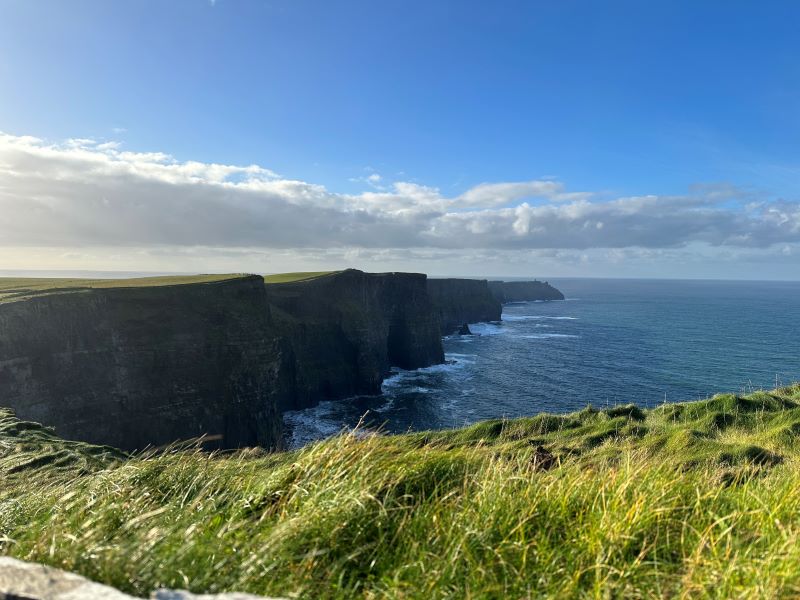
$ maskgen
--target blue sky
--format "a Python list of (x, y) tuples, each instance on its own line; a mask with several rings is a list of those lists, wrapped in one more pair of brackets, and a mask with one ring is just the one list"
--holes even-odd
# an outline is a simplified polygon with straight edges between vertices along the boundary
[[(437, 273), (583, 275), (800, 278), (797, 263), (800, 115), (800, 4), (793, 2), (473, 2), (248, 0), (94, 1), (0, 1), (0, 130), (10, 139), (34, 135), (37, 149), (25, 154), (74, 150), (80, 137), (84, 154), (109, 154), (99, 145), (115, 143), (113, 161), (129, 160), (118, 153), (163, 153), (173, 162), (263, 167), (275, 181), (298, 181), (334, 196), (314, 200), (316, 206), (343, 203), (340, 232), (372, 214), (376, 240), (319, 235), (319, 248), (306, 241), (295, 246), (268, 233), (239, 242), (232, 222), (229, 236), (206, 242), (160, 224), (165, 236), (119, 237), (119, 263), (106, 257), (114, 239), (99, 239), (90, 225), (108, 218), (71, 203), (59, 207), (75, 217), (74, 232), (59, 231), (54, 206), (50, 238), (23, 243), (24, 214), (0, 232), (0, 268), (73, 268), (191, 270), (198, 264), (266, 270), (352, 263), (363, 268), (410, 268)], [(434, 189), (441, 201), (463, 198), (479, 185), (556, 182), (563, 190), (538, 188), (502, 196), (509, 188), (487, 188), (502, 195), (500, 201), (440, 204), (433, 196), (418, 202), (419, 188)], [(612, 214), (587, 209), (605, 231), (621, 231), (618, 242), (557, 228), (575, 211), (564, 205), (573, 203), (606, 206)], [(507, 211), (523, 205), (543, 210), (509, 222), (506, 239), (496, 213), (464, 226), (474, 235), (465, 244), (441, 238), (442, 229), (464, 238), (453, 225), (476, 211)], [(613, 203), (628, 197), (668, 198), (664, 215), (658, 200), (645, 226), (630, 220)], [(414, 224), (437, 238), (410, 239), (396, 225), (408, 216), (395, 206), (406, 203), (419, 213), (449, 215), (444, 224), (420, 218)], [(81, 194), (116, 195), (121, 215), (142, 191), (115, 180), (109, 187)], [(692, 228), (698, 210), (735, 223), (723, 234), (709, 224), (693, 237), (678, 233)], [(40, 184), (6, 192), (6, 201), (28, 211)], [(293, 205), (309, 195), (271, 186), (268, 192)], [(23, 170), (31, 161), (11, 157), (5, 162)], [(233, 172), (224, 183), (236, 183), (252, 175)], [(661, 238), (658, 232), (673, 227), (677, 235)], [(491, 239), (483, 235), (489, 223), (497, 229)], [(545, 218), (553, 202), (561, 213)], [(684, 209), (676, 198), (694, 198)], [(393, 196), (363, 199), (363, 193)]]

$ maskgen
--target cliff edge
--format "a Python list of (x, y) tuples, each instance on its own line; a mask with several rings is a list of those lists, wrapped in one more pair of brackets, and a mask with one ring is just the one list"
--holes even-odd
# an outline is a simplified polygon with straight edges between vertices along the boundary
[(70, 287), (4, 286), (0, 309), (0, 400), (21, 418), (54, 426), (59, 436), (133, 450), (208, 434), (211, 447), (230, 448), (258, 445), (269, 448), (281, 447), (281, 420), (277, 408), (278, 396), (286, 392), (280, 377), (281, 345), (271, 321), (262, 278), (255, 276), (230, 276), (197, 283), (179, 278), (141, 282), (137, 288), (129, 279), (112, 288), (113, 282), (101, 282), (102, 288), (71, 281)]
[(535, 281), (489, 281), (488, 286), (495, 298), (501, 303), (527, 301), (540, 301), (561, 300), (565, 299), (564, 294), (547, 282)]
[(266, 283), (266, 293), (277, 329), (287, 345), (285, 368), (288, 374), (291, 390), (281, 407), (288, 410), (312, 406), (320, 400), (342, 398), (362, 394), (379, 394), (383, 380), (392, 367), (411, 369), (442, 363), (444, 359), (438, 315), (427, 294), (425, 274), (408, 273), (366, 273), (353, 269), (282, 283)]
[(446, 278), (440, 279), (428, 278), (427, 283), (427, 288), (430, 299), (439, 314), (442, 335), (448, 335), (457, 332), (464, 324), (471, 323), (501, 320), (502, 307), (500, 302), (492, 293), (486, 280)]

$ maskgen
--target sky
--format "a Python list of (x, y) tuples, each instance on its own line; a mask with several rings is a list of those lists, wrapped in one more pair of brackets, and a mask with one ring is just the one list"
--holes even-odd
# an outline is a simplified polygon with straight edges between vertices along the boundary
[(776, 1), (623, 1), (213, 0), (0, 0), (0, 269), (184, 272), (273, 272), (354, 267), (370, 271), (411, 270), (435, 275), (800, 279), (800, 35), (800, 3)]

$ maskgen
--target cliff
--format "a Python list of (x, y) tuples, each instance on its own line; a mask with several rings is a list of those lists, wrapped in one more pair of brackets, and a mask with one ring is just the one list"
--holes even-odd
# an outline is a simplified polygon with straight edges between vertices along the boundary
[(0, 402), (23, 418), (54, 426), (59, 436), (131, 450), (207, 435), (209, 447), (232, 448), (257, 445), (272, 448), (281, 446), (281, 410), (311, 406), (320, 400), (379, 393), (383, 380), (393, 366), (411, 369), (444, 362), (439, 316), (428, 296), (425, 275), (406, 273), (370, 274), (349, 270), (325, 274), (297, 274), (278, 277), (279, 283), (267, 283), (258, 276), (212, 276), (126, 280), (0, 280)]
[(303, 280), (266, 284), (267, 296), (276, 327), (288, 346), (284, 367), (288, 374), (290, 392), (281, 407), (288, 410), (310, 406), (322, 399), (335, 399), (361, 394), (377, 394), (385, 377), (393, 366), (412, 369), (440, 363), (444, 360), (438, 315), (428, 297), (425, 275), (409, 273), (370, 274), (350, 269)]
[(277, 408), (279, 395), (286, 393), (280, 371), (282, 343), (272, 325), (262, 278), (254, 276), (238, 276), (194, 283), (159, 285), (161, 281), (118, 284), (125, 287), (98, 287), (73, 281), (68, 288), (40, 289), (35, 285), (15, 290), (6, 285), (0, 297), (0, 400), (20, 417), (55, 427), (60, 436), (132, 450), (207, 434), (213, 437), (212, 446), (224, 448), (258, 445), (270, 448), (281, 446), (281, 421)]
[(442, 335), (448, 335), (458, 331), (462, 324), (491, 321), (500, 321), (502, 309), (500, 301), (492, 294), (486, 280), (460, 279), (428, 279), (427, 281), (427, 288), (430, 299), (439, 315)]
[(514, 281), (510, 282), (500, 281), (489, 281), (488, 286), (495, 298), (501, 303), (525, 301), (535, 301), (564, 300), (564, 296), (559, 290), (552, 286), (547, 282), (535, 281)]

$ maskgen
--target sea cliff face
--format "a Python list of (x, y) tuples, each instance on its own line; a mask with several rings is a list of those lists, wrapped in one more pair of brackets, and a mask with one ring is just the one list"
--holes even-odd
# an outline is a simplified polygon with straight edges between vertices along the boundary
[(276, 326), (288, 347), (284, 367), (289, 375), (290, 394), (284, 397), (283, 409), (289, 410), (311, 406), (320, 400), (342, 398), (359, 394), (377, 394), (385, 377), (393, 366), (412, 369), (440, 363), (444, 360), (438, 315), (427, 294), (425, 275), (409, 273), (368, 274), (352, 269), (311, 279), (266, 285), (267, 296)]
[(206, 435), (209, 447), (232, 448), (246, 446), (281, 447), (282, 411), (312, 406), (323, 399), (339, 399), (360, 394), (377, 394), (392, 367), (414, 369), (444, 362), (441, 317), (449, 324), (499, 319), (499, 304), (491, 298), (485, 281), (450, 281), (432, 284), (437, 304), (431, 301), (426, 275), (409, 273), (366, 274), (355, 269), (300, 280), (266, 284), (259, 276), (207, 276), (198, 281), (166, 284), (159, 279), (131, 282), (33, 282), (30, 289), (15, 290), (4, 280), (0, 286), (0, 406), (14, 409), (19, 417), (55, 427), (59, 436), (133, 450)]
[(514, 281), (510, 282), (500, 281), (488, 281), (490, 291), (498, 301), (502, 303), (510, 302), (531, 301), (564, 300), (564, 295), (559, 290), (552, 286), (548, 282), (536, 281)]
[(269, 448), (281, 447), (281, 420), (277, 409), (278, 397), (286, 393), (282, 372), (282, 344), (272, 325), (262, 278), (251, 276), (212, 283), (103, 289), (67, 289), (0, 304), (0, 404), (13, 409), (19, 417), (55, 427), (60, 436), (134, 450), (206, 434), (213, 437), (211, 445), (224, 448), (257, 445)]
[(439, 314), (442, 335), (448, 335), (457, 331), (466, 323), (471, 323), (491, 321), (500, 321), (502, 309), (501, 302), (491, 293), (487, 280), (461, 279), (450, 278), (442, 279), (428, 278), (427, 283), (427, 290), (433, 304)]

